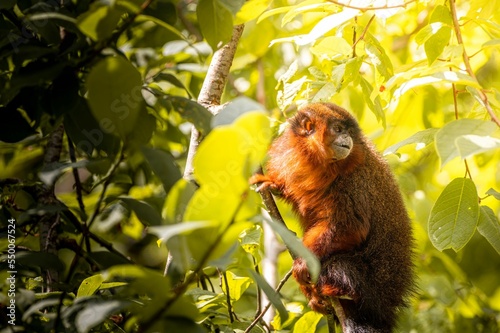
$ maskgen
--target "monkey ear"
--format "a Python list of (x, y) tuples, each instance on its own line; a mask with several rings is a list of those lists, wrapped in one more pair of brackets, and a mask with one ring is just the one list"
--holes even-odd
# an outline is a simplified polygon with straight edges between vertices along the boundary
[(314, 123), (313, 122), (307, 114), (303, 112), (298, 112), (295, 116), (289, 119), (292, 131), (296, 134), (302, 136), (307, 136), (313, 133), (315, 129)]

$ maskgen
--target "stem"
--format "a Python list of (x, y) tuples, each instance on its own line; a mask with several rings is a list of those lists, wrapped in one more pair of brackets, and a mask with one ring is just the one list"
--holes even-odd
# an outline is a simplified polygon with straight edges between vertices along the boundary
[[(264, 308), (262, 311), (247, 328), (244, 332), (245, 333), (249, 333), (256, 325), (262, 318), (269, 309), (273, 303), (269, 302)], [(276, 292), (279, 292), (287, 280), (291, 277), (293, 271), (294, 270), (290, 269), (280, 282), (276, 288)]]
[[(375, 17), (375, 15), (372, 15), (372, 16), (367, 24), (364, 29), (360, 37), (354, 42), (352, 47), (353, 51), (353, 59), (356, 55), (356, 45), (362, 40), (363, 40), (366, 35), (367, 32), (369, 27), (373, 21)], [(352, 38), (355, 38), (355, 34), (354, 37)]]
[(224, 283), (226, 291), (226, 295), (228, 308), (228, 312), (230, 321), (232, 324), (234, 321), (233, 311), (232, 308), (230, 294), (229, 283), (228, 285), (227, 275), (226, 271), (222, 271), (224, 272), (221, 272), (222, 279)]
[(332, 0), (327, 0), (332, 3), (333, 3), (342, 7), (360, 10), (360, 11), (377, 10), (391, 9), (398, 8), (403, 8), (407, 6), (407, 5), (417, 1), (418, 0), (411, 0), (399, 5), (390, 5), (375, 7), (360, 7), (347, 4), (338, 1)]
[[(458, 44), (462, 46), (463, 51), (462, 56), (465, 67), (468, 74), (477, 82), (477, 79), (473, 70), (470, 64), (469, 57), (467, 54), (461, 33), (460, 26), (457, 15), (456, 8), (456, 0), (450, 0), (450, 10), (453, 22), (453, 25)], [(495, 123), (500, 127), (500, 119), (498, 118), (488, 102), (488, 98), (482, 89), (477, 89), (478, 93), (482, 103), (486, 109), (490, 116), (491, 120)]]

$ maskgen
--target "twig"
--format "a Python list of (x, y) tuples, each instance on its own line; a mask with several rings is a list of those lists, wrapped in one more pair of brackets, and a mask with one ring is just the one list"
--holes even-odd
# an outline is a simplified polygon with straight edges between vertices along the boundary
[(375, 15), (372, 15), (372, 16), (367, 24), (364, 29), (360, 37), (354, 42), (352, 47), (353, 51), (353, 59), (356, 55), (356, 45), (362, 40), (363, 40), (367, 32), (369, 27), (373, 21), (375, 17)]
[[(77, 199), (78, 205), (79, 203), (80, 213), (80, 217), (82, 221), (86, 221), (88, 217), (85, 210), (85, 206), (83, 200), (82, 190), (82, 186), (80, 178), (78, 171), (78, 169), (74, 167), (72, 167), (72, 171), (75, 182), (75, 187)], [(70, 159), (72, 163), (76, 163), (76, 156), (73, 142), (72, 141), (69, 136), (67, 136)]]
[(229, 318), (231, 323), (235, 322), (234, 321), (233, 311), (232, 309), (230, 293), (229, 285), (227, 279), (227, 275), (226, 271), (222, 271), (221, 273), (220, 271), (221, 277), (225, 286), (226, 291), (226, 295), (228, 310)]
[[(269, 302), (267, 304), (257, 317), (254, 320), (247, 328), (244, 332), (245, 333), (246, 333), (250, 332), (252, 328), (256, 326), (256, 325), (262, 318), (269, 309), (273, 303)], [(279, 292), (288, 279), (291, 277), (293, 271), (294, 270), (290, 269), (280, 282), (276, 288), (276, 292)]]
[(327, 0), (330, 2), (343, 7), (348, 8), (355, 9), (363, 11), (374, 10), (381, 10), (388, 9), (403, 8), (412, 3), (418, 1), (416, 0), (411, 0), (399, 5), (390, 5), (374, 7), (375, 6), (369, 7), (363, 7), (353, 6), (339, 1), (331, 0)]
[[(453, 24), (454, 29), (458, 44), (462, 46), (463, 51), (462, 56), (467, 73), (476, 81), (477, 81), (474, 71), (473, 71), (464, 45), (456, 10), (456, 0), (450, 0), (450, 10), (452, 18)], [(489, 103), (487, 96), (482, 89), (478, 89), (479, 96), (483, 104), (490, 116), (491, 120), (495, 123), (500, 127), (500, 119), (496, 115)]]

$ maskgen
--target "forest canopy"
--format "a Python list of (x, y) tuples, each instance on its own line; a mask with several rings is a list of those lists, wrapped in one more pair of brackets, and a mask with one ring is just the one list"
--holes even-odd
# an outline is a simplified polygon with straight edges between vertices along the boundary
[(272, 218), (249, 179), (263, 164), (271, 140), (282, 132), (297, 109), (311, 102), (332, 102), (350, 111), (390, 165), (404, 198), (414, 231), (417, 292), (401, 315), (397, 332), (496, 332), (500, 331), (500, 14), (498, 1), (354, 0), (197, 0), (1, 0), (0, 5), (0, 310), (1, 332), (332, 332), (326, 317), (311, 311), (289, 272), (293, 262), (291, 252), (305, 258), (313, 272), (318, 262), (299, 240), (302, 231), (290, 206), (278, 199), (277, 206), (289, 230)]

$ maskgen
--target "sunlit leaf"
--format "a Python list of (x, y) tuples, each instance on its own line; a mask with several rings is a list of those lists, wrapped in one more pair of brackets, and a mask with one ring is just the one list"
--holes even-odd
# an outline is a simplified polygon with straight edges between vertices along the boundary
[(479, 222), (477, 228), (480, 234), (487, 239), (490, 244), (491, 244), (498, 254), (500, 254), (500, 223), (498, 219), (493, 210), (489, 207), (484, 205), (480, 207), (480, 211)]
[(99, 288), (104, 280), (104, 278), (101, 274), (97, 274), (89, 277), (82, 281), (79, 288), (78, 289), (76, 297), (80, 297), (89, 296), (93, 295)]
[(421, 149), (435, 141), (434, 139), (436, 132), (439, 130), (435, 128), (430, 128), (416, 133), (406, 139), (395, 144), (389, 147), (385, 150), (383, 154), (386, 155), (390, 154), (394, 154), (402, 147), (411, 144), (416, 144), (416, 150)]
[(96, 41), (110, 37), (113, 32), (116, 28), (121, 16), (125, 13), (124, 9), (119, 7), (103, 5), (102, 2), (96, 2), (91, 4), (90, 10), (83, 13), (77, 20), (77, 25), (82, 32)]
[(369, 58), (372, 63), (376, 67), (378, 72), (387, 80), (393, 76), (393, 67), (392, 63), (390, 59), (387, 55), (384, 49), (380, 43), (375, 37), (370, 34), (365, 35), (365, 50)]
[(334, 60), (348, 56), (352, 53), (352, 47), (344, 38), (335, 36), (329, 36), (322, 39), (317, 43), (316, 43), (310, 48), (311, 52), (315, 55), (320, 59)]
[(323, 316), (320, 314), (313, 311), (309, 311), (299, 318), (295, 324), (293, 329), (293, 333), (315, 333), (318, 322), (320, 321)]
[(166, 241), (170, 239), (171, 237), (182, 234), (188, 234), (193, 231), (202, 228), (208, 228), (213, 227), (217, 225), (217, 223), (213, 221), (196, 221), (194, 222), (178, 223), (170, 225), (149, 227), (148, 231), (158, 236), (159, 240)]
[(243, 294), (253, 282), (252, 279), (246, 276), (239, 276), (234, 273), (230, 271), (226, 271), (225, 278), (229, 288), (229, 290), (227, 290), (225, 283), (222, 284), (222, 288), (226, 294), (230, 296), (231, 300), (236, 301), (240, 299)]
[(467, 134), (456, 138), (455, 143), (459, 151), (461, 158), (464, 159), (477, 154), (488, 151), (500, 148), (500, 139), (495, 138), (488, 136), (483, 136), (479, 135)]
[(466, 245), (475, 232), (479, 217), (479, 208), (477, 192), (475, 185), (469, 178), (457, 178), (452, 181), (443, 191), (437, 200), (431, 212), (428, 223), (429, 237), (434, 246), (441, 251), (449, 248), (458, 251)]
[(491, 188), (485, 193), (492, 196), (498, 200), (500, 200), (500, 192), (497, 191), (492, 188)]
[(269, 0), (251, 0), (249, 1), (245, 1), (243, 5), (236, 15), (236, 19), (234, 23), (235, 25), (242, 24), (255, 19), (265, 11), (269, 6)]
[[(460, 156), (460, 150), (456, 143), (457, 138), (466, 135), (476, 135), (483, 136), (491, 134), (496, 128), (495, 124), (492, 122), (474, 119), (460, 119), (451, 122), (442, 127), (436, 134), (435, 141), (437, 152), (441, 160), (441, 165), (442, 167), (456, 157)], [(471, 151), (471, 144), (468, 144), (464, 149)], [(466, 139), (462, 139), (464, 143), (471, 142)]]
[(295, 41), (297, 45), (306, 45), (311, 43), (324, 36), (328, 32), (350, 20), (358, 15), (359, 10), (345, 7), (341, 12), (331, 15), (327, 16), (319, 21), (311, 31), (306, 35), (299, 36), (295, 37)]

